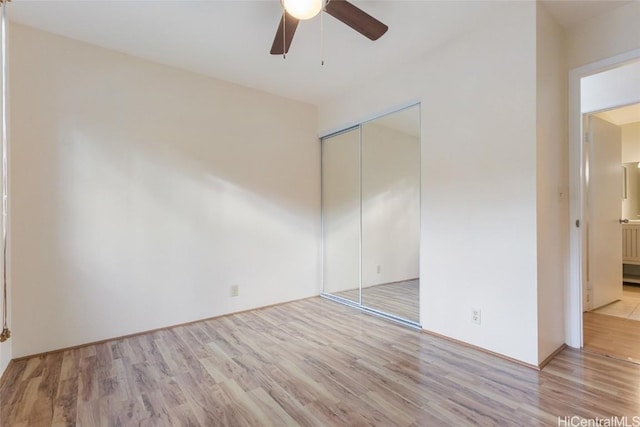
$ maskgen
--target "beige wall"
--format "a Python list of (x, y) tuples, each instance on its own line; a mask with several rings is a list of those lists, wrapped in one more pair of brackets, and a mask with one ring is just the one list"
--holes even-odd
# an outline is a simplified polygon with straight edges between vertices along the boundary
[[(537, 324), (536, 150), (536, 11), (534, 2), (503, 2), (493, 11), (492, 19), (476, 23), (463, 35), (423, 55), (419, 63), (400, 65), (393, 74), (354, 89), (340, 98), (319, 107), (319, 125), (321, 130), (332, 129), (415, 99), (422, 102), (421, 285), (421, 324), (425, 329), (533, 364), (538, 363)], [(482, 309), (482, 325), (471, 323), (471, 308)]]
[(633, 162), (640, 162), (640, 122), (623, 124), (621, 127), (622, 151), (622, 163)]
[(567, 78), (565, 60), (564, 32), (539, 2), (537, 8), (537, 70), (536, 91), (537, 95), (536, 132), (537, 143), (536, 158), (537, 193), (537, 279), (538, 289), (537, 298), (538, 320), (538, 362), (542, 362), (552, 353), (565, 343), (564, 310), (564, 290), (568, 281), (569, 207), (568, 143), (567, 132)]
[[(316, 135), (316, 107), (303, 104), (15, 25), (11, 29), (11, 186), (12, 194), (13, 358), (319, 294), (320, 200), (319, 144)], [(240, 297), (231, 298), (230, 286), (240, 285)]]
[(608, 13), (575, 25), (567, 31), (567, 45), (566, 58), (568, 70), (636, 49), (640, 48), (640, 1), (636, 0), (626, 5), (619, 7)]

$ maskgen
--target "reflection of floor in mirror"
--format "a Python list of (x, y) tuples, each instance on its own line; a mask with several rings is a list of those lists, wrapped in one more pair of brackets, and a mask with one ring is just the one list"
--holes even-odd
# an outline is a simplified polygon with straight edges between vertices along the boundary
[(621, 300), (612, 303), (591, 312), (594, 313), (625, 318), (633, 320), (640, 320), (640, 286), (634, 285), (623, 285), (623, 294)]
[[(412, 280), (379, 285), (363, 288), (362, 297), (364, 306), (415, 322), (419, 322), (419, 279)], [(344, 291), (333, 294), (353, 301), (358, 301), (358, 289)]]

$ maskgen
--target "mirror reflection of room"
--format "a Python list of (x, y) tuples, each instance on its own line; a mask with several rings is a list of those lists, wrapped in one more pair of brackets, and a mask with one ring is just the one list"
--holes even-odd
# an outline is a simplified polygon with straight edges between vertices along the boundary
[(623, 163), (623, 190), (622, 213), (622, 218), (630, 221), (640, 221), (640, 161), (629, 162)]
[(322, 143), (322, 213), (323, 235), (323, 287), (325, 292), (356, 303), (360, 303), (360, 273), (359, 269), (360, 245), (360, 129), (355, 128), (324, 139)]
[(363, 305), (410, 320), (419, 321), (419, 283), (420, 191), (420, 134), (418, 108), (414, 107), (391, 114), (363, 124), (362, 129), (362, 301)]
[(420, 172), (420, 112), (418, 104), (367, 122), (346, 131), (323, 138), (322, 144), (323, 266), (323, 290), (324, 294), (361, 307), (415, 324), (419, 323)]

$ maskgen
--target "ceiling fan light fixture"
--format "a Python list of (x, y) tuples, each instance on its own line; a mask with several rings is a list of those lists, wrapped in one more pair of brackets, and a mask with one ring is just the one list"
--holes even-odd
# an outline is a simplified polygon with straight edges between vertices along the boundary
[(322, 10), (323, 0), (282, 0), (283, 6), (287, 13), (300, 20), (305, 20), (313, 18), (315, 16)]

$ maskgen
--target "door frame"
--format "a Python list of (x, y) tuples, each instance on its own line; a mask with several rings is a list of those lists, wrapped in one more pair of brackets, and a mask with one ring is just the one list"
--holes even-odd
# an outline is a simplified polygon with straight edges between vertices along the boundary
[(569, 95), (568, 105), (569, 121), (569, 179), (570, 188), (569, 225), (570, 231), (569, 240), (569, 279), (567, 297), (565, 304), (565, 333), (567, 345), (577, 348), (583, 348), (583, 283), (586, 278), (586, 213), (585, 162), (585, 153), (583, 141), (583, 115), (581, 111), (581, 79), (585, 77), (632, 63), (640, 60), (640, 49), (635, 49), (627, 52), (570, 70), (568, 83)]

